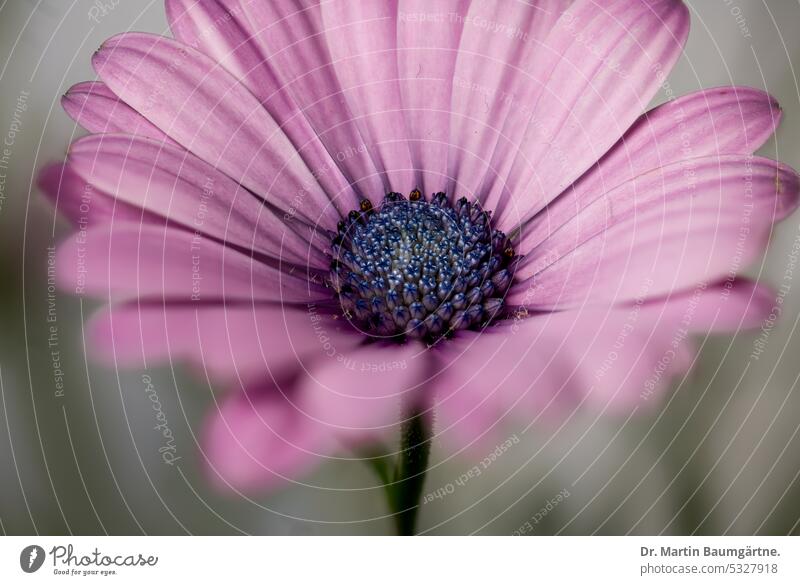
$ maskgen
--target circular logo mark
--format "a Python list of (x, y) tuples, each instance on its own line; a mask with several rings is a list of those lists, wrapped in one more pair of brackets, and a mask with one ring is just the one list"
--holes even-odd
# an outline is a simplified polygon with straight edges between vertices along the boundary
[(29, 545), (23, 549), (20, 555), (20, 565), (23, 571), (27, 573), (32, 573), (41, 568), (45, 560), (45, 551), (41, 546), (35, 545)]

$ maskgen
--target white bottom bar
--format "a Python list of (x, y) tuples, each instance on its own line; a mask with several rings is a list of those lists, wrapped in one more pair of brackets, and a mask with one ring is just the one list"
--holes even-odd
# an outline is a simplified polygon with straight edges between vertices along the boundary
[(533, 537), (422, 537), (418, 538), (372, 537), (7, 537), (0, 539), (0, 583), (100, 581), (118, 583), (166, 582), (199, 579), (206, 583), (213, 579), (234, 580), (256, 577), (267, 583), (384, 584), (434, 583), (557, 583), (587, 578), (593, 583), (697, 582), (702, 583), (800, 583), (800, 539), (781, 537)]

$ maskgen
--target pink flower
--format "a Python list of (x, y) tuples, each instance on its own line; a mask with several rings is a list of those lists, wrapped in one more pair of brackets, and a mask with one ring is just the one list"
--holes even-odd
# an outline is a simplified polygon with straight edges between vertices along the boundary
[(299, 1), (166, 0), (167, 15), (175, 39), (129, 32), (109, 39), (91, 59), (100, 80), (76, 85), (63, 97), (65, 111), (92, 134), (73, 142), (65, 162), (45, 169), (40, 184), (79, 229), (60, 248), (56, 269), (62, 286), (108, 303), (89, 323), (88, 340), (94, 354), (116, 366), (148, 366), (171, 359), (188, 360), (204, 375), (230, 386), (207, 424), (203, 454), (214, 481), (237, 489), (259, 487), (298, 477), (326, 457), (353, 455), (362, 444), (392, 437), (408, 413), (436, 411), (433, 439), (460, 450), (505, 440), (509, 431), (588, 407), (600, 412), (623, 412), (658, 401), (658, 391), (695, 359), (691, 335), (757, 326), (772, 306), (770, 291), (737, 275), (763, 252), (774, 224), (798, 205), (798, 177), (790, 167), (751, 154), (773, 133), (781, 117), (777, 102), (760, 90), (738, 87), (711, 89), (673, 99), (643, 114), (682, 51), (689, 27), (688, 9), (678, 0), (593, 0), (525, 2), (445, 0), (333, 0), (317, 5)]

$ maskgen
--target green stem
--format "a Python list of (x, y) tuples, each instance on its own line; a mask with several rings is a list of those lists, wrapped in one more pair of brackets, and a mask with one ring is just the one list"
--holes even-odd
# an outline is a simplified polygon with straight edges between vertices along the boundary
[(394, 516), (398, 535), (414, 535), (419, 505), (429, 460), (431, 441), (431, 415), (416, 408), (410, 411), (401, 428), (401, 448), (396, 464), (393, 484), (387, 487), (389, 500)]

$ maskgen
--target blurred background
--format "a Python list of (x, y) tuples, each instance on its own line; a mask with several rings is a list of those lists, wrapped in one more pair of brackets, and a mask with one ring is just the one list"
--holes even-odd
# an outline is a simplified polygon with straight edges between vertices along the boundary
[[(94, 78), (89, 57), (105, 38), (127, 29), (167, 34), (163, 3), (126, 0), (1, 0), (0, 5), (0, 132), (9, 148), (0, 179), (0, 530), (4, 534), (391, 534), (383, 496), (367, 468), (331, 463), (319, 468), (307, 483), (267, 494), (234, 495), (217, 492), (205, 481), (196, 443), (215, 390), (177, 365), (148, 370), (175, 438), (180, 465), (165, 465), (157, 452), (161, 440), (141, 372), (115, 371), (97, 366), (84, 356), (81, 324), (94, 305), (47, 287), (47, 253), (68, 231), (35, 187), (35, 172), (46, 162), (62, 158), (70, 141), (83, 132), (60, 110), (59, 97), (75, 82)], [(788, 255), (800, 237), (797, 214), (777, 227), (769, 250), (747, 273), (773, 285), (789, 284), (780, 319), (772, 329), (704, 339), (700, 362), (656, 405), (629, 418), (598, 418), (594, 412), (580, 413), (561, 428), (515, 434), (520, 441), (478, 476), (459, 482), (476, 462), (435, 458), (425, 491), (441, 495), (422, 505), (420, 530), (435, 534), (724, 534), (800, 534), (800, 392), (796, 391), (800, 367), (800, 286), (792, 286)], [(795, 67), (800, 64), (800, 3), (788, 0), (691, 0), (692, 28), (685, 52), (669, 79), (669, 90), (678, 95), (705, 87), (740, 84), (762, 88), (777, 97), (784, 110), (783, 124), (761, 153), (800, 168), (800, 93)]]

